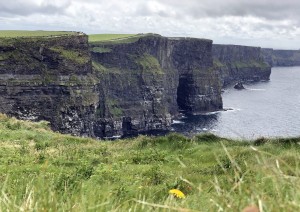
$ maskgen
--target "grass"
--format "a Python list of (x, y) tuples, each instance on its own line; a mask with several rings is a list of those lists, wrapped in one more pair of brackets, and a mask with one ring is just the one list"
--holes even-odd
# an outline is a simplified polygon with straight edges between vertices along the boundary
[[(143, 136), (136, 138), (108, 142), (98, 141), (88, 138), (79, 138), (52, 132), (48, 127), (46, 122), (34, 123), (9, 118), (0, 114), (0, 211), (240, 211), (248, 205), (255, 205), (262, 211), (299, 211), (300, 207), (300, 155), (299, 138), (269, 140), (262, 138), (252, 142), (234, 141), (220, 138), (210, 134), (199, 135), (193, 138), (188, 138), (174, 133), (164, 137), (151, 137)], [(177, 189), (183, 192), (186, 198), (178, 199), (168, 193), (172, 189)]]
[(264, 69), (264, 68), (268, 68), (270, 67), (266, 62), (260, 61), (262, 62), (254, 61), (249, 61), (245, 62), (237, 61), (232, 63), (234, 67), (235, 66), (237, 68), (247, 68), (252, 67)]
[(89, 43), (93, 45), (91, 46), (95, 46), (103, 44), (113, 44), (128, 43), (132, 43), (138, 41), (139, 38), (144, 37), (150, 36), (155, 34), (148, 33), (146, 34), (97, 34), (89, 35)]
[(90, 35), (89, 36), (89, 42), (108, 41), (111, 40), (119, 39), (123, 39), (135, 36), (135, 34), (92, 34)]
[(0, 30), (0, 38), (8, 38), (25, 37), (36, 37), (53, 36), (59, 36), (68, 35), (72, 35), (76, 34), (76, 32), (62, 31), (35, 31), (17, 30)]
[(158, 74), (162, 75), (163, 74), (164, 74), (163, 70), (161, 69), (161, 65), (160, 65), (158, 60), (154, 56), (145, 53), (136, 59), (137, 62), (142, 68), (145, 73)]
[(227, 66), (223, 64), (220, 60), (216, 59), (214, 59), (213, 62), (214, 67), (218, 67), (217, 68), (221, 67), (225, 67)]
[(50, 49), (62, 55), (65, 59), (70, 60), (82, 65), (87, 63), (89, 60), (90, 59), (88, 55), (81, 55), (81, 53), (79, 51), (73, 50), (64, 49), (64, 48), (60, 46), (58, 47), (51, 47)]
[[(231, 65), (237, 68), (251, 68), (253, 67), (263, 69), (271, 67), (265, 62), (263, 61), (254, 61), (250, 60), (252, 61), (236, 61), (230, 62)], [(226, 67), (226, 64), (223, 64), (220, 60), (216, 59), (214, 59), (213, 62), (214, 67), (215, 67), (219, 68)]]
[(116, 100), (112, 99), (108, 99), (107, 102), (109, 110), (109, 112), (112, 116), (113, 117), (121, 117), (123, 113), (123, 112), (119, 106), (119, 102)]
[(99, 63), (95, 61), (92, 61), (92, 63), (94, 70), (98, 71), (100, 73), (105, 73), (107, 70), (104, 66)]
[(94, 47), (90, 49), (92, 50), (91, 51), (95, 53), (107, 53), (112, 51), (112, 50), (108, 48), (98, 47)]

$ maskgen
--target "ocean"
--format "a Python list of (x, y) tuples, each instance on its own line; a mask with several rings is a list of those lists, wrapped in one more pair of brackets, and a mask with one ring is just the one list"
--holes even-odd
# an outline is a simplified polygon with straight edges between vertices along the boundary
[(300, 67), (274, 67), (271, 74), (270, 81), (254, 83), (244, 84), (246, 89), (242, 90), (238, 90), (231, 88), (227, 88), (222, 95), (224, 108), (229, 110), (197, 115), (189, 115), (179, 120), (175, 120), (172, 126), (172, 130), (189, 136), (203, 132), (210, 132), (223, 137), (239, 139), (254, 139), (262, 137), (291, 137), (300, 136)]

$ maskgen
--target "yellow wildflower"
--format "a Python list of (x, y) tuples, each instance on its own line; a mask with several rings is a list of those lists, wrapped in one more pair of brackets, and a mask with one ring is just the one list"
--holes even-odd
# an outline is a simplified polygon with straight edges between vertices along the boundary
[(182, 199), (186, 198), (185, 194), (181, 191), (177, 189), (171, 189), (169, 192), (169, 194), (171, 194), (176, 197)]

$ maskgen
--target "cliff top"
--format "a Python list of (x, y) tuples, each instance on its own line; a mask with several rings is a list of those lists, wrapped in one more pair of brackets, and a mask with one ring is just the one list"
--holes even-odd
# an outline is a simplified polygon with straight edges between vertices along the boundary
[(153, 36), (158, 35), (150, 33), (145, 34), (141, 33), (142, 34), (95, 34), (89, 35), (89, 43), (93, 44), (104, 43), (116, 44), (123, 43), (131, 43), (136, 41), (140, 38), (142, 37)]
[(230, 44), (213, 44), (214, 46), (225, 47), (240, 47), (255, 48), (260, 48), (262, 47), (256, 46), (248, 46), (244, 45)]
[(212, 42), (212, 40), (211, 39), (203, 38), (189, 37), (166, 37), (170, 40), (199, 40)]
[(127, 39), (138, 35), (134, 34), (90, 34), (89, 37), (89, 42), (94, 42), (105, 41), (118, 40), (123, 39)]
[(44, 37), (61, 36), (65, 36), (72, 35), (83, 34), (83, 33), (71, 31), (41, 31), (43, 30), (35, 31), (17, 30), (0, 30), (0, 38), (8, 38), (27, 37)]
[[(164, 37), (160, 35), (153, 33), (142, 33), (138, 34), (95, 34), (89, 35), (89, 43), (92, 44), (104, 44), (102, 43), (109, 44), (113, 44), (132, 43), (137, 41), (141, 38), (150, 37)], [(212, 42), (212, 40), (208, 39), (201, 38), (185, 37), (165, 37), (171, 40), (203, 40)]]
[[(0, 31), (0, 70), (1, 74), (11, 73), (24, 75), (27, 74), (32, 75), (37, 74), (44, 78), (46, 74), (52, 73), (54, 75), (76, 73), (85, 73), (89, 72), (87, 68), (90, 60), (88, 45), (87, 40), (87, 35), (79, 32), (60, 32), (38, 31)], [(49, 81), (53, 82), (54, 80)]]

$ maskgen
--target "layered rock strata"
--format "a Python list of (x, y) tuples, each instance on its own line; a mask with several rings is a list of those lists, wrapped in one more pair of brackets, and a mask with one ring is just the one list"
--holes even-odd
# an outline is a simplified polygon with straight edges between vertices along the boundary
[(22, 119), (27, 119), (35, 121), (46, 120), (50, 122), (52, 129), (65, 133), (77, 135), (94, 136), (94, 131), (93, 127), (94, 123), (96, 109), (99, 101), (98, 88), (98, 81), (92, 71), (92, 65), (88, 45), (88, 36), (79, 34), (59, 37), (4, 38), (0, 39), (0, 112)]
[(253, 47), (234, 45), (223, 45), (213, 44), (213, 51), (214, 65), (219, 74), (220, 80), (223, 86), (227, 86), (227, 85), (242, 81), (264, 81), (269, 79), (271, 72), (271, 67), (264, 59), (260, 47)]
[(23, 119), (37, 120), (46, 120), (50, 122), (52, 129), (65, 133), (96, 137), (105, 137), (131, 135), (147, 131), (168, 130), (174, 117), (183, 111), (187, 113), (198, 113), (223, 109), (219, 82), (213, 66), (212, 53), (212, 40), (185, 38), (167, 38), (156, 35), (142, 36), (122, 41), (94, 43), (89, 48), (87, 36), (81, 34), (64, 36), (27, 38), (6, 38), (0, 39), (0, 112)]
[(178, 115), (180, 111), (194, 114), (209, 111), (213, 111), (222, 109), (222, 102), (219, 82), (215, 70), (213, 69), (212, 52), (212, 41), (210, 40), (187, 38), (167, 38), (157, 35), (143, 36), (135, 40), (128, 43), (121, 42), (101, 43), (91, 45), (92, 57), (95, 70), (99, 73), (100, 83), (103, 89), (104, 101), (103, 107), (99, 108), (99, 125), (103, 126), (103, 130), (99, 135), (111, 136), (117, 134), (135, 134), (142, 131), (167, 130), (171, 124), (172, 118)]

